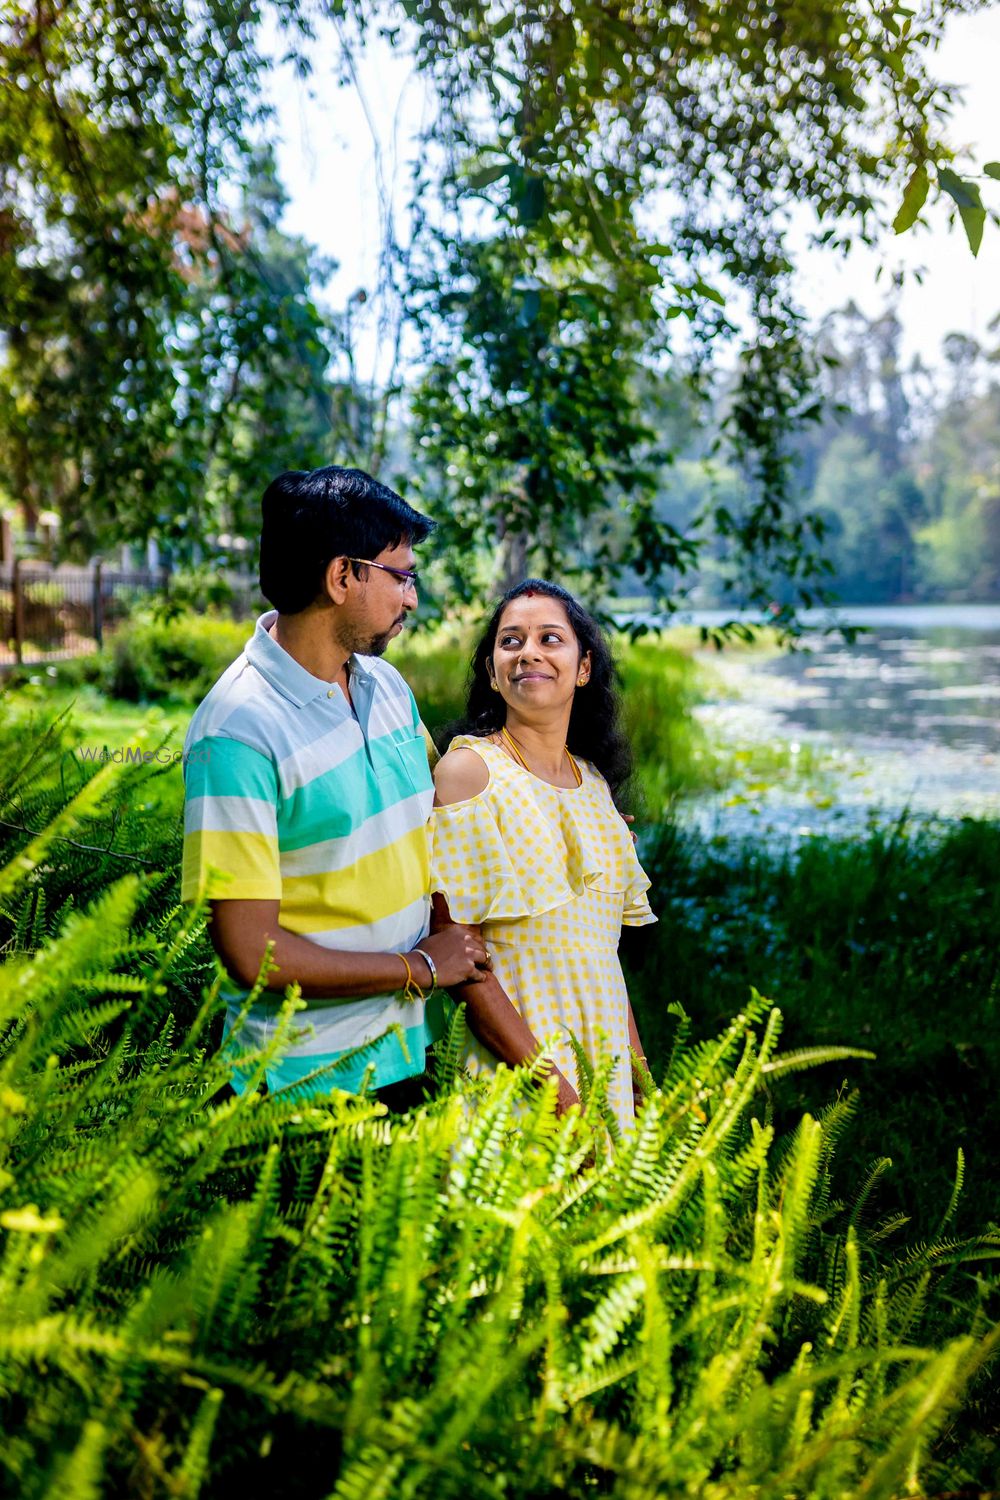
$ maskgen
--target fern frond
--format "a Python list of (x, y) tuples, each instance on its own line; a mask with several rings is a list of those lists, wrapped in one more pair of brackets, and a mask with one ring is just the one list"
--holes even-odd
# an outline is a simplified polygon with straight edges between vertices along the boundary
[(791, 1052), (781, 1054), (762, 1064), (761, 1072), (770, 1080), (792, 1073), (802, 1071), (831, 1062), (851, 1059), (874, 1060), (876, 1054), (863, 1049), (835, 1046), (801, 1048)]

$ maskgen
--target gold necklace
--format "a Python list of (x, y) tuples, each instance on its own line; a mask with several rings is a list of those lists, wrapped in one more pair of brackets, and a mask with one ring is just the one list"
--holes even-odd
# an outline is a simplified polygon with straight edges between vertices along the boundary
[[(529, 774), (535, 775), (527, 764), (516, 742), (504, 725), (500, 732), (501, 738), (508, 747), (516, 760)], [(576, 779), (576, 788), (582, 784), (582, 773), (573, 756), (568, 750), (568, 746), (564, 744), (564, 752), (570, 763)]]

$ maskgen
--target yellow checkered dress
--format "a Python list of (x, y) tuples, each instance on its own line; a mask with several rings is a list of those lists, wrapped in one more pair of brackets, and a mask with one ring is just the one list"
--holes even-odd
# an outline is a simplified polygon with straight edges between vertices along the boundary
[[(626, 824), (615, 809), (607, 783), (587, 761), (578, 761), (583, 780), (579, 788), (555, 788), (522, 768), (489, 740), (462, 735), (449, 748), (472, 748), (487, 764), (490, 782), (478, 797), (434, 810), (431, 822), (431, 889), (445, 894), (454, 921), (481, 925), (500, 983), (558, 1067), (575, 1084), (578, 1072), (568, 1033), (573, 1031), (590, 1058), (608, 1049), (617, 1059), (609, 1099), (620, 1123), (627, 1128), (634, 1118), (627, 1019), (627, 993), (617, 951), (622, 925), (639, 926), (655, 922), (645, 894), (651, 884), (640, 865)], [(472, 1072), (497, 1066), (497, 1059), (471, 1038), (465, 1062)]]

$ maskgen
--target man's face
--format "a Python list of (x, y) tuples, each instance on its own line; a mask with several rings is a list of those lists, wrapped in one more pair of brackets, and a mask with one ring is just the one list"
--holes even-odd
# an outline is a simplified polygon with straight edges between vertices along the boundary
[(393, 638), (401, 632), (407, 614), (417, 607), (416, 586), (412, 580), (396, 577), (388, 568), (408, 572), (416, 568), (416, 560), (411, 544), (406, 541), (397, 547), (385, 549), (371, 560), (381, 566), (368, 568), (368, 577), (363, 580), (354, 579), (352, 589), (354, 606), (351, 621), (354, 651), (364, 655), (382, 655)]

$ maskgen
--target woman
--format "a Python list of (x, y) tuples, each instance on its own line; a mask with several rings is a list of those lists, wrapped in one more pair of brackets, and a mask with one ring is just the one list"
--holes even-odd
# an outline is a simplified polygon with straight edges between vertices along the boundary
[(544, 1046), (555, 1063), (560, 1113), (579, 1100), (572, 1032), (592, 1060), (605, 1050), (616, 1057), (608, 1100), (621, 1127), (627, 1128), (635, 1117), (635, 1086), (629, 1048), (646, 1065), (617, 954), (622, 925), (640, 926), (656, 921), (644, 895), (650, 884), (637, 859), (631, 835), (613, 800), (630, 771), (630, 752), (619, 725), (610, 649), (595, 621), (565, 589), (550, 583), (530, 579), (509, 591), (497, 608), (475, 653), (466, 732), (456, 737), (435, 770), (436, 800), (432, 821), (432, 888), (437, 925), (452, 920), (479, 930), (492, 958), (493, 972), (484, 982), (452, 992), (466, 1003), (471, 1034), (466, 1061), (472, 1072), (525, 1062)]

